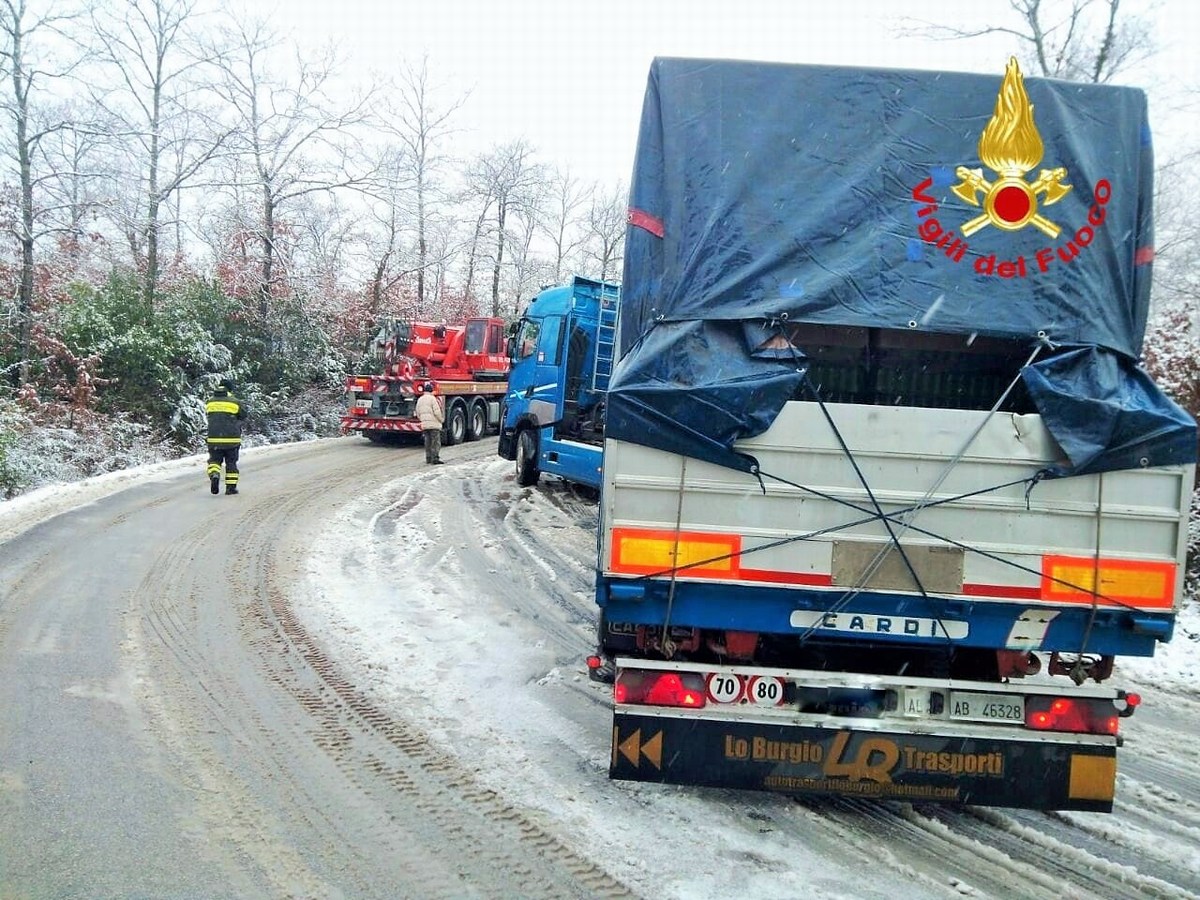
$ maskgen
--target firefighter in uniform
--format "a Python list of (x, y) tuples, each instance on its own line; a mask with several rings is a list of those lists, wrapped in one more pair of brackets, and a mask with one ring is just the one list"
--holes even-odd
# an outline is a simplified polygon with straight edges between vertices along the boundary
[(208, 462), (207, 469), (211, 494), (219, 494), (222, 464), (225, 470), (226, 495), (238, 494), (239, 471), (238, 462), (241, 439), (241, 426), (246, 414), (245, 406), (232, 395), (233, 386), (231, 380), (223, 379), (206, 405)]

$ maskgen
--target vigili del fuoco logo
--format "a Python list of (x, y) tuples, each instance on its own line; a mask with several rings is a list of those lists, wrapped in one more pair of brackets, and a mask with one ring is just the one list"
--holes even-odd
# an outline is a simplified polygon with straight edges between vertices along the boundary
[[(1044, 147), (1034, 119), (1034, 107), (1027, 95), (1017, 59), (1009, 60), (992, 116), (978, 140), (979, 159), (996, 175), (991, 181), (982, 168), (955, 167), (958, 182), (950, 187), (953, 194), (981, 212), (961, 224), (958, 236), (938, 219), (938, 200), (929, 193), (935, 179), (928, 177), (912, 190), (912, 197), (917, 203), (918, 232), (923, 240), (939, 248), (953, 262), (963, 262), (970, 248), (966, 239), (989, 226), (1005, 232), (1019, 232), (1031, 226), (1052, 240), (1060, 237), (1064, 228), (1040, 210), (1055, 205), (1073, 190), (1066, 167), (1041, 168), (1036, 178), (1029, 180), (1026, 175), (1043, 161)], [(998, 259), (996, 253), (976, 257), (972, 264), (976, 273), (1004, 278), (1025, 277), (1034, 270), (1044, 273), (1054, 264), (1069, 264), (1095, 239), (1096, 229), (1103, 225), (1112, 187), (1106, 178), (1095, 184), (1087, 219), (1066, 241), (1005, 259)]]

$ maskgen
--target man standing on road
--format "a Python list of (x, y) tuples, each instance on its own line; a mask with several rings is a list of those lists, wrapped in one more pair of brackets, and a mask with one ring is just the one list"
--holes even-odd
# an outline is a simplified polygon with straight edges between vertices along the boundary
[(416, 402), (415, 411), (421, 423), (423, 433), (426, 464), (440, 464), (441, 431), (444, 423), (444, 411), (441, 399), (434, 395), (434, 386), (432, 382), (426, 381), (423, 386), (423, 392)]
[(222, 379), (212, 397), (206, 403), (208, 460), (207, 471), (210, 484), (210, 492), (215, 495), (219, 493), (222, 463), (225, 471), (226, 495), (238, 494), (239, 471), (238, 462), (241, 440), (241, 428), (246, 412), (244, 405), (232, 395), (233, 385), (229, 379)]

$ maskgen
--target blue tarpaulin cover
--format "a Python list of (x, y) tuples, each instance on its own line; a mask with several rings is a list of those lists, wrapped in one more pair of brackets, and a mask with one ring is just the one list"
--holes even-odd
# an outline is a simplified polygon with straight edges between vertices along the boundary
[(732, 451), (733, 441), (764, 432), (804, 378), (803, 348), (772, 353), (758, 348), (783, 322), (1003, 337), (1054, 348), (1023, 372), (1029, 395), (1070, 461), (1056, 475), (1195, 461), (1196, 423), (1158, 389), (1137, 364), (1146, 325), (1152, 258), (1152, 154), (1144, 93), (1137, 89), (1020, 77), (1014, 63), (992, 75), (662, 58), (651, 65), (631, 186), (616, 369), (609, 388), (608, 435), (749, 470), (754, 460)]

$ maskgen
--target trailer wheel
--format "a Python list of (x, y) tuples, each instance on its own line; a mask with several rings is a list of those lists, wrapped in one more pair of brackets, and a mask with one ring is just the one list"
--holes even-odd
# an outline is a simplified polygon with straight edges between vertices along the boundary
[(384, 433), (376, 430), (367, 430), (362, 433), (367, 440), (375, 444), (383, 443), (386, 437)]
[(466, 415), (463, 405), (455, 402), (450, 408), (444, 428), (444, 442), (448, 447), (462, 443), (465, 439), (467, 426)]
[(487, 431), (487, 414), (485, 404), (481, 401), (477, 401), (472, 404), (468, 417), (468, 424), (466, 436), (466, 440), (475, 441), (484, 437)]
[(537, 463), (538, 457), (538, 441), (536, 433), (530, 429), (524, 429), (518, 435), (515, 459), (516, 480), (518, 485), (527, 487), (536, 485), (540, 476), (540, 470)]

